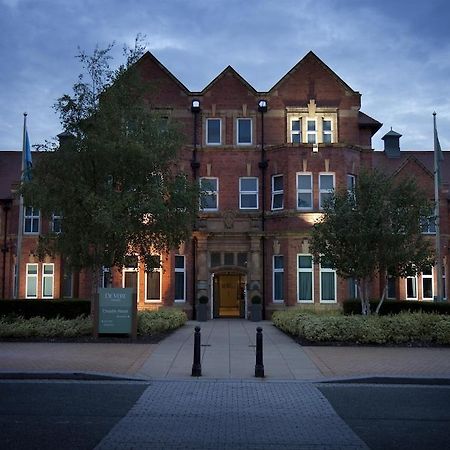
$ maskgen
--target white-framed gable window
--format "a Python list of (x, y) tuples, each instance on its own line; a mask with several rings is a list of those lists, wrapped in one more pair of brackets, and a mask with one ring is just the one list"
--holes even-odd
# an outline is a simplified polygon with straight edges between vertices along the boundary
[(290, 121), (290, 129), (291, 143), (301, 143), (302, 141), (302, 129), (301, 131), (302, 126), (301, 119), (294, 119)]
[(237, 118), (237, 145), (252, 145), (252, 118)]
[(160, 265), (160, 257), (155, 255), (154, 257), (157, 266), (151, 271), (147, 271), (145, 275), (145, 302), (161, 302), (162, 296), (162, 271)]
[(329, 262), (322, 260), (320, 266), (320, 287), (321, 293), (320, 298), (320, 302), (325, 303), (336, 303), (337, 299), (336, 271)]
[(313, 303), (314, 296), (313, 269), (313, 260), (312, 255), (308, 254), (297, 254), (297, 301), (300, 303)]
[(207, 118), (206, 121), (206, 145), (220, 145), (221, 143), (222, 127), (222, 123), (220, 118)]
[(44, 263), (42, 269), (42, 298), (54, 298), (54, 263)]
[(332, 132), (333, 134), (332, 125), (332, 120), (330, 119), (323, 119), (322, 124), (322, 142), (325, 144), (331, 144), (333, 140), (333, 139)]
[(218, 211), (219, 189), (219, 182), (218, 178), (214, 177), (203, 177), (199, 179), (200, 185), (200, 209), (204, 211)]
[(174, 298), (175, 302), (186, 302), (186, 284), (185, 261), (185, 255), (175, 255), (175, 296)]
[(38, 234), (40, 227), (40, 213), (39, 209), (32, 207), (24, 207), (24, 234)]
[(284, 302), (284, 259), (282, 255), (274, 255), (273, 258), (273, 302)]
[(239, 209), (258, 209), (258, 177), (241, 177), (239, 180)]
[(317, 142), (317, 124), (315, 119), (307, 119), (307, 143), (310, 144), (316, 144)]
[(38, 263), (26, 263), (26, 298), (38, 298)]
[(319, 208), (322, 209), (326, 201), (331, 198), (333, 191), (335, 187), (335, 178), (334, 174), (330, 173), (320, 173), (319, 176), (319, 189), (320, 193), (319, 200)]
[(284, 205), (284, 184), (283, 175), (272, 175), (272, 193), (271, 210), (279, 210), (283, 209)]
[(313, 188), (312, 173), (297, 173), (297, 209), (302, 210), (309, 210), (313, 209)]

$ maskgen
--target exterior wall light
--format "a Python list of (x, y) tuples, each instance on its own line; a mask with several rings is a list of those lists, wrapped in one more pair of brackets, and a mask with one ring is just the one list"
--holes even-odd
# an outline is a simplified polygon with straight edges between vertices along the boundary
[(258, 102), (258, 111), (262, 113), (268, 112), (267, 111), (267, 101), (263, 99)]
[(192, 113), (196, 113), (200, 112), (200, 101), (197, 99), (193, 99), (191, 105), (191, 111)]

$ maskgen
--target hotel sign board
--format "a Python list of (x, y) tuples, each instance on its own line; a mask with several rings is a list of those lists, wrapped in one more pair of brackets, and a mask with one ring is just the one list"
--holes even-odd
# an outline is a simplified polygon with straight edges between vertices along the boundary
[(135, 335), (136, 311), (136, 304), (135, 297), (131, 288), (99, 288), (97, 318), (98, 334), (124, 334)]

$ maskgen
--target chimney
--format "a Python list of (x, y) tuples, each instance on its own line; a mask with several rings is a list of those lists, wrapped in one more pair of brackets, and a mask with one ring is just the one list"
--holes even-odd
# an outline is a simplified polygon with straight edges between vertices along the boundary
[(391, 126), (391, 130), (382, 137), (384, 141), (384, 152), (388, 158), (400, 158), (400, 149), (399, 140), (402, 135), (392, 130)]

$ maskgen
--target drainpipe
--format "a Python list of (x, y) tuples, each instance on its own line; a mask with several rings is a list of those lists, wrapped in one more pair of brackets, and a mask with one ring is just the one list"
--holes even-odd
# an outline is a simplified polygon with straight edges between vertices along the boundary
[(261, 114), (261, 159), (258, 165), (261, 171), (262, 208), (261, 211), (261, 221), (262, 235), (261, 239), (262, 249), (262, 277), (261, 281), (262, 285), (262, 317), (265, 321), (266, 313), (266, 303), (265, 274), (266, 268), (265, 247), (265, 225), (266, 191), (266, 171), (268, 166), (268, 162), (266, 158), (264, 143), (264, 115), (267, 111), (267, 101), (262, 99), (258, 103), (258, 110)]
[[(200, 168), (200, 164), (197, 160), (197, 127), (198, 117), (201, 110), (200, 105), (200, 101), (196, 99), (193, 99), (191, 105), (191, 111), (194, 116), (193, 139), (193, 152), (192, 156), (191, 165), (192, 173), (194, 182), (197, 182), (198, 174), (198, 169)], [(196, 254), (197, 240), (194, 236), (191, 241), (192, 263), (192, 309), (193, 319), (196, 319), (196, 277)]]
[(11, 206), (11, 200), (7, 200), (3, 203), (4, 221), (4, 229), (3, 244), (1, 250), (3, 255), (2, 258), (3, 265), (2, 266), (2, 299), (5, 299), (6, 279), (6, 254), (9, 250), (7, 243), (7, 239), (8, 217), (8, 212)]

